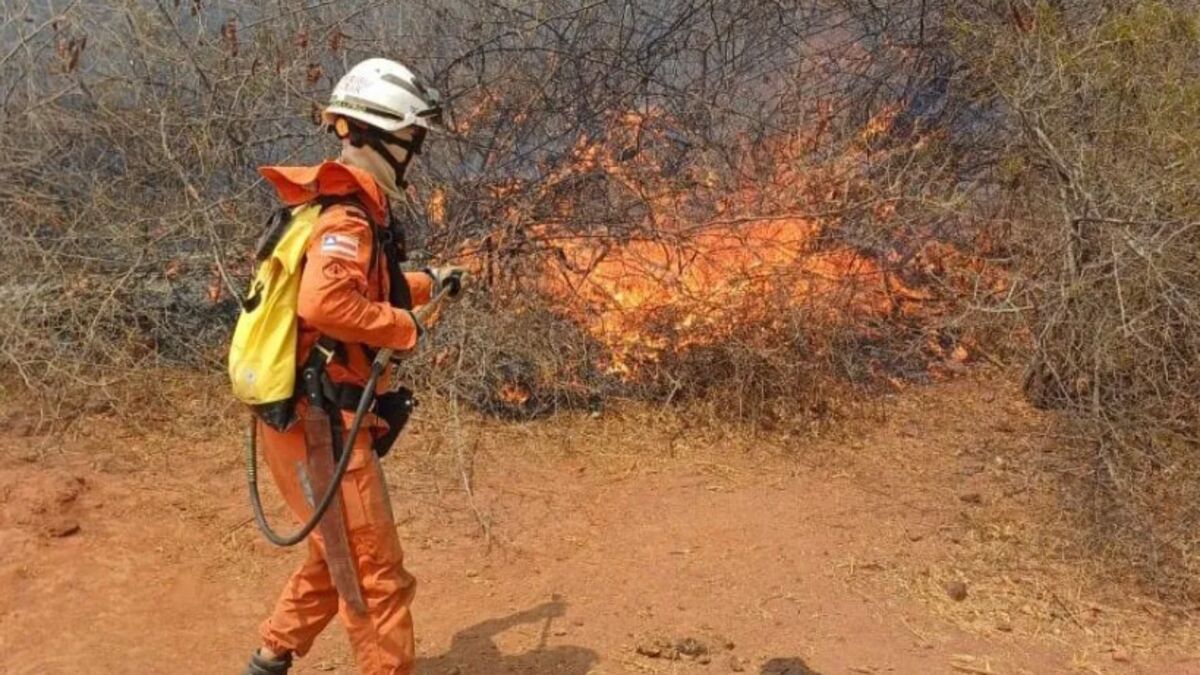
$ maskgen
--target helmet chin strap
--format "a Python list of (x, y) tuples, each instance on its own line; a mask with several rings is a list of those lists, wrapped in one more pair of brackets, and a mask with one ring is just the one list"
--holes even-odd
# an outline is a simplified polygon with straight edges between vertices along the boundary
[[(334, 127), (335, 133), (341, 138), (349, 140), (350, 144), (357, 148), (368, 147), (381, 157), (393, 171), (395, 188), (402, 192), (408, 185), (404, 178), (411, 156), (420, 155), (425, 135), (425, 129), (419, 126), (412, 129), (413, 139), (408, 139), (390, 135), (370, 127), (348, 123), (342, 118)], [(398, 160), (389, 145), (407, 150), (404, 160)]]
[(396, 188), (402, 191), (407, 188), (408, 184), (404, 178), (410, 157), (414, 154), (407, 141), (393, 143), (408, 151), (403, 161), (397, 160), (386, 143), (378, 136), (370, 133), (364, 143), (382, 157), (394, 171)]
[(341, 149), (340, 161), (366, 171), (379, 185), (389, 198), (400, 199), (404, 196), (403, 186), (405, 182), (396, 180), (396, 170), (392, 162), (388, 162), (383, 154), (366, 145), (356, 146), (346, 142)]

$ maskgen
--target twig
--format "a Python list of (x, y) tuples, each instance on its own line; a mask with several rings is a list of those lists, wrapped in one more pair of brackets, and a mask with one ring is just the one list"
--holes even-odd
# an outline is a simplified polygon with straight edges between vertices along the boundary
[(165, 20), (170, 27), (172, 32), (177, 39), (180, 46), (183, 50), (201, 82), (210, 94), (214, 92), (214, 88), (211, 82), (197, 60), (195, 54), (196, 49), (193, 45), (189, 45), (180, 31), (176, 23), (160, 0), (156, 5)]
[(30, 33), (22, 37), (0, 61), (0, 66), (2, 66), (33, 38), (47, 27), (52, 25), (60, 20), (78, 4), (78, 0), (73, 0), (69, 5), (53, 15), (48, 19), (38, 26)]
[[(459, 411), (459, 398), (456, 392), (451, 392), (450, 404), (451, 414), (451, 426), (453, 430), (453, 443), (463, 489), (467, 496), (469, 504), (484, 534), (489, 553), (493, 542), (490, 519), (481, 512), (476, 501), (463, 449), (462, 429)], [(455, 374), (456, 380), (461, 368), (465, 352), (465, 334), (460, 340)]]
[[(239, 306), (244, 304), (244, 300), (240, 292), (233, 282), (224, 262), (218, 237), (211, 217), (206, 209), (200, 208), (199, 211), (205, 226), (212, 250), (214, 261), (223, 282), (230, 293), (237, 301)], [(199, 192), (189, 180), (187, 174), (170, 149), (166, 129), (166, 110), (160, 113), (160, 133), (163, 152), (170, 162), (178, 177), (184, 186), (189, 202), (193, 201), (197, 204), (201, 204), (202, 200)]]
[(952, 668), (960, 672), (969, 673), (973, 675), (995, 675), (995, 671), (990, 669), (983, 669), (957, 663), (950, 663)]

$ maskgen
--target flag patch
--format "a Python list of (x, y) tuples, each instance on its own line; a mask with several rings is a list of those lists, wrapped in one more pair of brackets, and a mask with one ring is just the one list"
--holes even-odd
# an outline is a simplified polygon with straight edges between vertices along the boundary
[(347, 235), (333, 234), (323, 236), (320, 250), (322, 254), (337, 257), (353, 260), (357, 260), (358, 254), (358, 239)]

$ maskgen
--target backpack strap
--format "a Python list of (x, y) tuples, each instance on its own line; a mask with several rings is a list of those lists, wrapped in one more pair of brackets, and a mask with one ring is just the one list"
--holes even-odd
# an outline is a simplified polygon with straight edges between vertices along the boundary
[(379, 234), (390, 281), (389, 290), (389, 302), (392, 306), (412, 311), (413, 307), (412, 292), (400, 264), (407, 259), (403, 232), (399, 227), (393, 216), (389, 216), (388, 227)]

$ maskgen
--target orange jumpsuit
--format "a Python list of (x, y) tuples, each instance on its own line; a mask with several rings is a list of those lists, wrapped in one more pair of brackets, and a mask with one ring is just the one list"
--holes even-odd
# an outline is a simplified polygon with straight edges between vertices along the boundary
[[(308, 539), (308, 558), (292, 576), (261, 631), (266, 647), (303, 656), (323, 629), (337, 614), (347, 630), (361, 673), (410, 675), (414, 660), (413, 624), (409, 608), (417, 585), (405, 568), (383, 474), (371, 444), (372, 437), (386, 430), (385, 422), (372, 416), (364, 425), (370, 431), (359, 435), (341, 489), (347, 531), (368, 612), (360, 616), (340, 601), (325, 563), (323, 539), (316, 530)], [(320, 334), (344, 343), (344, 361), (335, 360), (326, 367), (332, 381), (364, 386), (371, 367), (364, 346), (408, 350), (416, 345), (418, 331), (409, 314), (388, 304), (390, 281), (383, 254), (371, 257), (372, 233), (370, 222), (386, 223), (387, 201), (381, 189), (366, 172), (334, 161), (311, 167), (263, 167), (260, 172), (273, 184), (284, 204), (298, 204), (323, 195), (357, 195), (362, 207), (334, 203), (321, 213), (306, 255), (298, 306), (300, 325), (298, 363), (304, 363)], [(283, 497), (298, 520), (307, 520), (311, 513), (295, 468), (306, 459), (303, 425), (296, 424), (284, 433), (259, 423), (259, 442), (266, 462)], [(415, 306), (429, 302), (432, 281), (425, 273), (406, 273)], [(343, 412), (344, 428), (349, 428), (354, 414)]]

